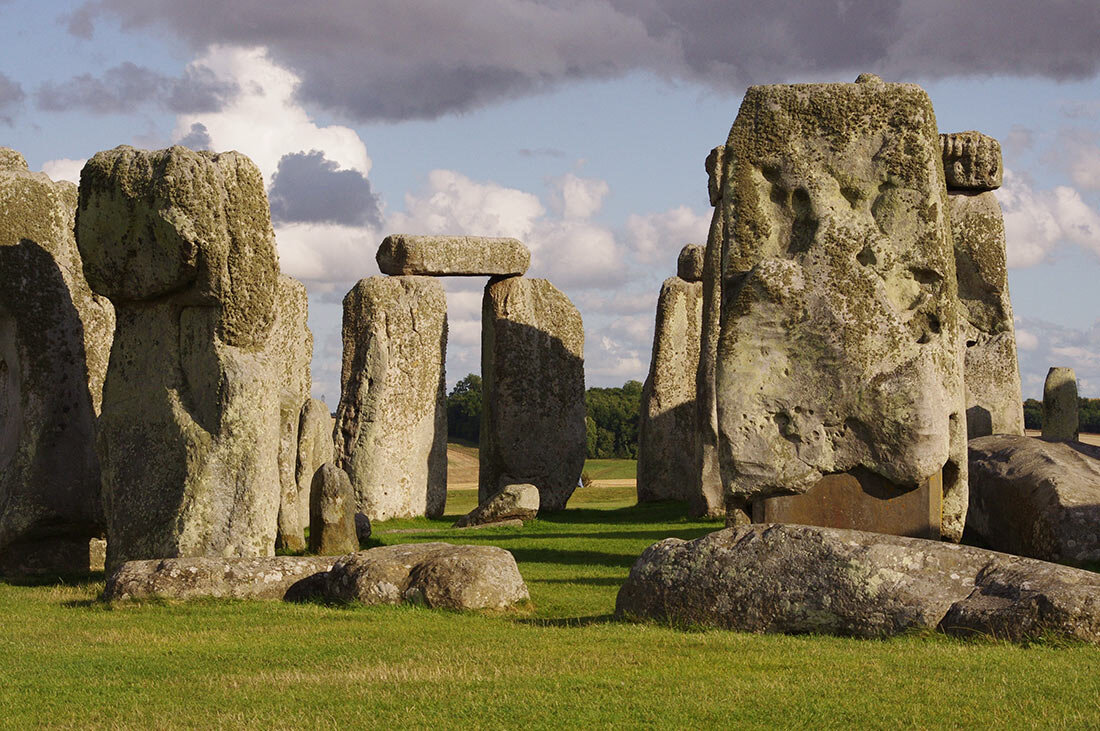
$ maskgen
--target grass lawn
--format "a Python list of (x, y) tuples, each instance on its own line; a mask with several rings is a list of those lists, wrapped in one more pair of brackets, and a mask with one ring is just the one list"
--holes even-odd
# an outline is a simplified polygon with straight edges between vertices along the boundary
[(514, 553), (536, 605), (531, 613), (464, 614), (413, 607), (354, 608), (227, 601), (106, 606), (94, 601), (102, 582), (31, 585), (0, 583), (0, 724), (7, 727), (49, 726), (150, 727), (180, 726), (319, 727), (492, 727), (635, 726), (675, 728), (717, 726), (943, 727), (1094, 726), (1100, 724), (1100, 649), (1081, 645), (1037, 644), (1025, 647), (920, 634), (880, 642), (824, 637), (757, 636), (725, 631), (691, 631), (616, 622), (611, 618), (616, 592), (641, 549), (666, 536), (693, 538), (720, 527), (718, 523), (687, 520), (675, 503), (633, 506), (633, 488), (590, 488), (576, 492), (568, 510), (518, 529), (452, 530), (449, 522), (474, 505), (476, 490), (452, 491), (446, 519), (393, 521), (377, 525), (372, 544), (435, 540), (500, 545)]
[(603, 480), (636, 479), (637, 473), (637, 461), (630, 459), (586, 459), (583, 470), (589, 474), (593, 480)]

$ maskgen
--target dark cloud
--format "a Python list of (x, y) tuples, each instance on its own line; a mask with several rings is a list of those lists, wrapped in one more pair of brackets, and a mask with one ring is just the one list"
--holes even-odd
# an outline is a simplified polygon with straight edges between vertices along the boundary
[(192, 124), (187, 135), (180, 139), (176, 144), (195, 150), (207, 150), (211, 149), (212, 143), (207, 129), (204, 124), (196, 122)]
[(530, 158), (542, 157), (559, 158), (565, 158), (566, 152), (557, 148), (551, 148), (541, 147), (539, 148), (522, 148), (517, 152), (521, 157)]
[(746, 84), (799, 80), (838, 80), (868, 70), (893, 79), (929, 80), (947, 76), (1002, 74), (1064, 80), (1091, 77), (1100, 69), (1100, 12), (1095, 0), (1062, 0), (1053, 4), (1027, 0), (843, 0), (809, 3), (804, 0), (538, 0), (469, 0), (460, 4), (419, 0), (335, 0), (321, 4), (284, 0), (236, 0), (232, 3), (213, 3), (208, 0), (93, 0), (74, 13), (79, 34), (90, 18), (110, 13), (130, 29), (163, 27), (200, 49), (214, 43), (267, 46), (275, 59), (302, 76), (301, 97), (361, 121), (429, 118), (547, 89), (575, 79), (612, 77), (639, 70), (708, 84), (717, 90), (739, 92)]
[(12, 121), (11, 113), (22, 104), (25, 94), (20, 84), (12, 80), (0, 71), (0, 121), (11, 125)]
[(79, 110), (100, 114), (127, 113), (145, 104), (157, 104), (174, 113), (196, 113), (218, 111), (238, 92), (235, 84), (218, 79), (209, 69), (188, 67), (181, 77), (170, 77), (130, 62), (125, 62), (107, 70), (100, 76), (84, 73), (64, 82), (47, 82), (38, 87), (35, 97), (38, 108), (45, 111), (62, 111)]
[(370, 183), (360, 172), (353, 170), (339, 170), (336, 162), (326, 159), (320, 150), (283, 155), (280, 161), (269, 191), (269, 198), (273, 220), (277, 222), (323, 222), (357, 226), (381, 226), (381, 214), (378, 198), (372, 190)]

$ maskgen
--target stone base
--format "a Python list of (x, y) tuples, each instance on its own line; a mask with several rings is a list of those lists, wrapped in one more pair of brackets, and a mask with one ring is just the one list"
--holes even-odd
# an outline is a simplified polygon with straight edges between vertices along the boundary
[(904, 492), (894, 484), (869, 471), (861, 470), (857, 473), (842, 473), (825, 476), (805, 494), (756, 500), (753, 505), (753, 523), (785, 523), (858, 530), (883, 534), (933, 539), (940, 539), (942, 492), (942, 471), (937, 472), (918, 487)]
[(53, 574), (81, 575), (105, 570), (106, 541), (98, 538), (87, 539), (56, 538), (9, 545), (0, 555), (0, 576), (14, 577)]

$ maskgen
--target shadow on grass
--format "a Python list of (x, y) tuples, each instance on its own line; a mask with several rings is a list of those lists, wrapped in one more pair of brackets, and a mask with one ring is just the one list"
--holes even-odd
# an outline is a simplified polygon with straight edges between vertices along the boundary
[(531, 548), (509, 548), (510, 552), (518, 563), (532, 563), (585, 566), (602, 566), (629, 569), (637, 559), (637, 554), (616, 554), (597, 551), (566, 550)]
[(514, 620), (518, 624), (537, 627), (552, 627), (575, 628), (606, 624), (616, 624), (624, 622), (612, 614), (602, 614), (589, 616), (562, 618), (521, 618)]
[(16, 586), (29, 587), (81, 586), (98, 583), (102, 583), (105, 579), (104, 571), (87, 573), (61, 574), (49, 574), (22, 576), (6, 576), (0, 577), (0, 583)]
[(621, 577), (576, 577), (574, 578), (564, 578), (526, 579), (527, 584), (569, 584), (618, 587), (624, 583), (625, 579)]

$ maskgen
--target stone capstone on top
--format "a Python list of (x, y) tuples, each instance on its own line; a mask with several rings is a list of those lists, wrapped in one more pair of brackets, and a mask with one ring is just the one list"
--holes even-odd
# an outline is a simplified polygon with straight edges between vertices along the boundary
[(689, 244), (683, 247), (678, 257), (677, 266), (677, 276), (681, 279), (688, 282), (702, 282), (705, 253), (705, 246)]
[(402, 234), (386, 236), (377, 252), (376, 259), (381, 272), (390, 275), (469, 276), (518, 276), (525, 273), (530, 263), (530, 251), (517, 239), (462, 236), (417, 236)]
[(940, 141), (947, 188), (951, 190), (990, 191), (1000, 187), (1002, 183), (1003, 171), (1001, 148), (999, 143), (996, 139), (976, 131), (940, 134)]
[(1096, 573), (961, 545), (848, 530), (784, 524), (757, 524), (719, 531), (689, 542), (671, 537), (649, 547), (635, 563), (617, 598), (616, 615), (684, 625), (695, 625), (762, 633), (769, 632), (829, 634), (863, 637), (891, 636), (916, 629), (935, 629), (953, 635), (981, 634), (1015, 642), (1055, 633), (1094, 643), (1100, 642), (1100, 577)]

